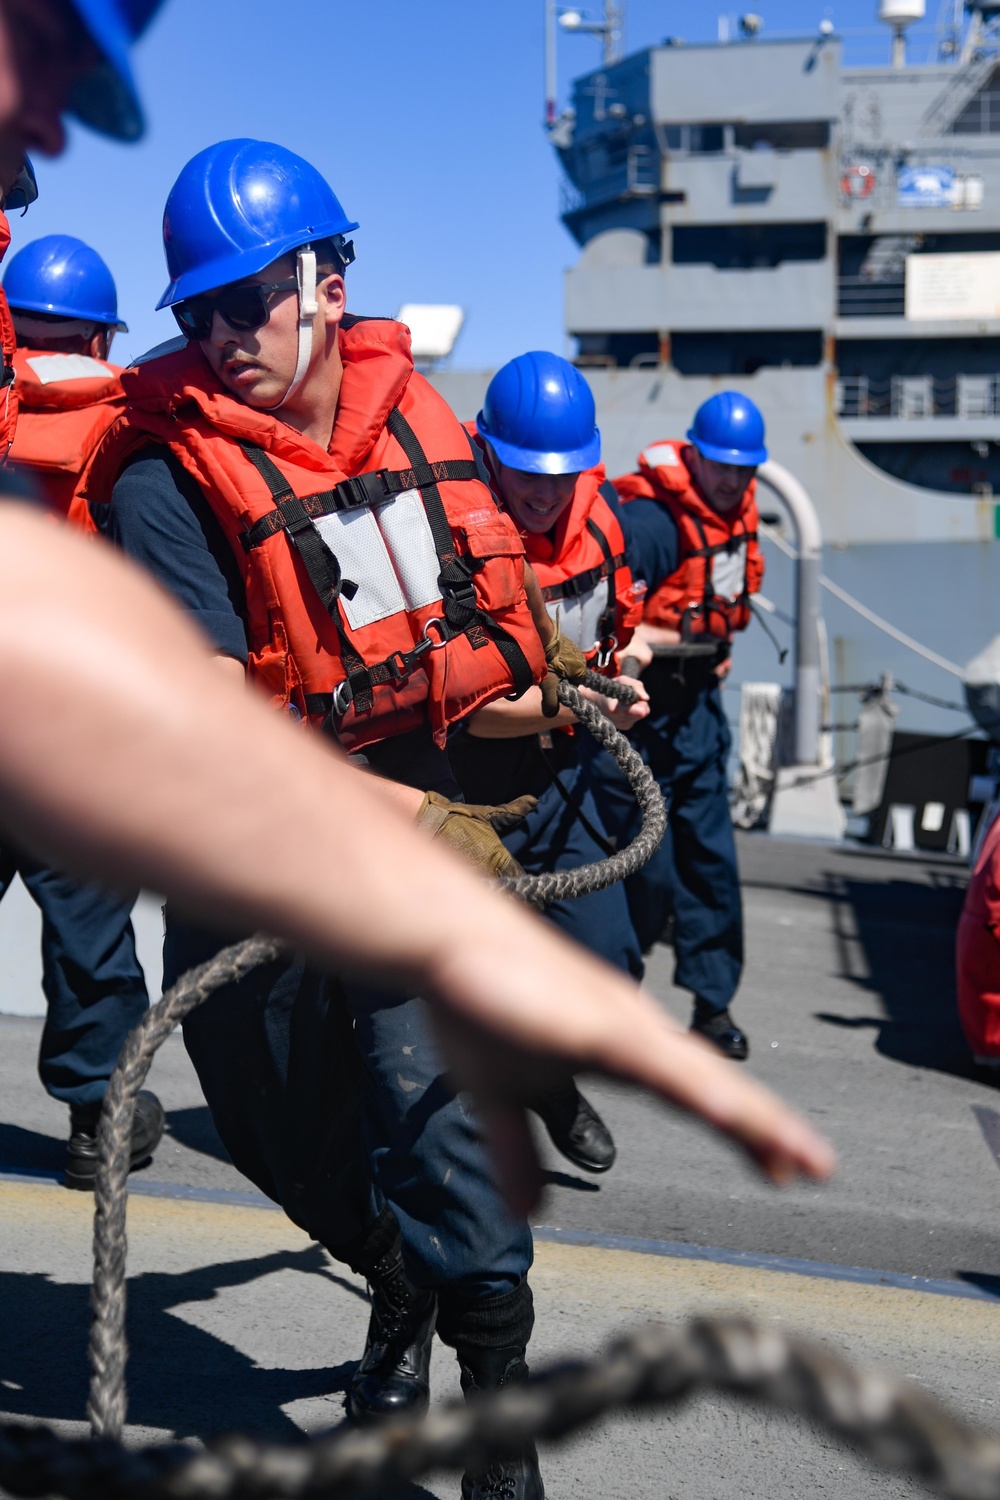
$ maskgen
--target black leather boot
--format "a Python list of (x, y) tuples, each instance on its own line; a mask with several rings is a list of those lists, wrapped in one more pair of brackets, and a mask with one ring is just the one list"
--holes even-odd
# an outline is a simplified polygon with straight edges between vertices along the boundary
[[(544, 1489), (534, 1443), (517, 1454), (495, 1459), (481, 1469), (463, 1474), (461, 1492), (462, 1500), (544, 1500)], [(463, 1349), (457, 1349), (460, 1364), (462, 1389), (468, 1400), (474, 1400), (481, 1393), (524, 1382), (528, 1377), (525, 1348)]]
[[(64, 1182), (67, 1188), (93, 1191), (97, 1168), (97, 1128), (102, 1106), (98, 1103), (70, 1106), (71, 1135), (68, 1143)], [(157, 1096), (149, 1091), (140, 1091), (136, 1098), (131, 1137), (130, 1170), (147, 1165), (162, 1137), (165, 1126), (164, 1111)]]
[(556, 1149), (573, 1164), (591, 1173), (598, 1174), (609, 1170), (616, 1158), (616, 1147), (610, 1132), (593, 1107), (570, 1078), (566, 1087), (550, 1092), (532, 1106), (543, 1122)]
[(691, 1030), (709, 1040), (729, 1059), (741, 1061), (747, 1059), (749, 1052), (749, 1039), (736, 1024), (730, 1014), (728, 1008), (715, 1009), (696, 996)]
[(434, 1293), (417, 1291), (406, 1278), (398, 1242), (367, 1274), (371, 1304), (371, 1313), (365, 1350), (351, 1383), (347, 1404), (350, 1417), (360, 1424), (395, 1415), (423, 1416), (429, 1406), (429, 1367), (438, 1305)]

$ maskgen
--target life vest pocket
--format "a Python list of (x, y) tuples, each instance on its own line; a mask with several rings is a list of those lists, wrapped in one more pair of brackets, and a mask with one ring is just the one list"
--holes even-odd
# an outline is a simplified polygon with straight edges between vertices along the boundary
[(516, 530), (504, 517), (494, 519), (462, 533), (468, 555), (480, 565), (473, 576), (478, 599), (483, 609), (490, 614), (516, 606), (524, 598), (524, 547)]

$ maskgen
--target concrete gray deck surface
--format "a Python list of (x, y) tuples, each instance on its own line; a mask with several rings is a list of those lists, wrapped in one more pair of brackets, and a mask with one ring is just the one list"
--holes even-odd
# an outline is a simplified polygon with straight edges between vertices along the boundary
[[(1000, 1291), (1000, 1098), (991, 1084), (972, 1075), (954, 1018), (951, 944), (965, 873), (949, 861), (908, 860), (746, 836), (741, 841), (748, 923), (749, 965), (736, 1011), (751, 1035), (753, 1071), (802, 1107), (831, 1135), (841, 1154), (841, 1174), (831, 1186), (775, 1192), (756, 1182), (734, 1153), (671, 1112), (607, 1085), (586, 1086), (614, 1129), (621, 1159), (609, 1177), (594, 1181), (552, 1155), (552, 1187), (540, 1220), (548, 1225), (868, 1266)], [(333, 1265), (277, 1212), (223, 1202), (192, 1203), (135, 1194), (131, 1211), (132, 1419), (139, 1434), (199, 1436), (234, 1425), (275, 1437), (339, 1421), (343, 1384), (364, 1340), (365, 1310), (357, 1280)], [(747, 1309), (816, 1333), (838, 1347), (895, 1365), (997, 1428), (997, 1308), (991, 1303), (591, 1248), (541, 1244), (534, 1278), (538, 1303), (537, 1356), (595, 1349), (618, 1325), (708, 1308)], [(89, 1230), (87, 1201), (55, 1185), (65, 1122), (32, 1075), (38, 1021), (0, 1017), (0, 1170), (18, 1179), (1, 1184), (0, 1407), (65, 1423), (83, 1416)], [(796, 1423), (710, 1399), (678, 1415), (611, 1424), (545, 1459), (549, 1496), (699, 1496), (914, 1495), (910, 1482), (884, 1476)], [(171, 1131), (142, 1183), (246, 1193), (248, 1186), (224, 1160), (178, 1037), (161, 1049), (151, 1081), (166, 1105)], [(650, 964), (650, 988), (680, 1016), (688, 1001), (670, 986), (671, 951), (658, 948)], [(457, 1389), (451, 1356), (437, 1351), (434, 1391), (443, 1396)], [(413, 1493), (457, 1495), (457, 1479), (442, 1478)]]

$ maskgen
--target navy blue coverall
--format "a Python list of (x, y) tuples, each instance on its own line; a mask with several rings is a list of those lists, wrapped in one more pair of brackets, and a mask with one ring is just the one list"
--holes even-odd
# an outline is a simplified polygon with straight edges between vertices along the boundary
[[(642, 676), (650, 696), (651, 712), (633, 731), (632, 740), (657, 779), (669, 810), (667, 834), (661, 847), (644, 868), (625, 884), (636, 935), (645, 953), (658, 939), (671, 912), (674, 918), (675, 984), (691, 991), (715, 1010), (725, 1010), (738, 987), (743, 961), (742, 903), (726, 773), (730, 739), (717, 676), (696, 661), (685, 664), (682, 680), (668, 658), (660, 658)], [(621, 507), (632, 572), (653, 590), (680, 565), (677, 525), (666, 508), (653, 500), (635, 499)], [(636, 834), (640, 819), (637, 805), (620, 770), (607, 754), (583, 741), (591, 781), (602, 820), (621, 846)]]
[[(0, 849), (0, 900), (7, 893), (17, 873), (42, 914), (42, 983), (48, 1009), (40, 1043), (39, 1076), (50, 1096), (71, 1105), (87, 1105), (101, 1100), (127, 1034), (140, 1021), (149, 1005), (145, 979), (136, 952), (130, 916), (135, 899), (80, 886), (8, 844)], [(4, 497), (28, 501), (46, 510), (31, 479), (21, 469), (4, 469)]]
[(0, 900), (18, 873), (42, 915), (43, 991), (48, 1005), (39, 1052), (39, 1076), (49, 1095), (72, 1106), (100, 1102), (128, 1032), (141, 1020), (149, 1004), (144, 975), (137, 957), (130, 915), (135, 901), (79, 884), (22, 853), (7, 846), (0, 850)]
[[(450, 740), (450, 756), (465, 799), (472, 803), (498, 803), (527, 793), (538, 797), (538, 806), (518, 827), (502, 838), (505, 846), (528, 874), (573, 869), (608, 857), (607, 837), (589, 780), (587, 758), (580, 753), (579, 741), (590, 739), (584, 729), (571, 736), (555, 731), (551, 750), (542, 751), (536, 735), (496, 740), (478, 739), (461, 730)], [(606, 889), (548, 905), (542, 914), (565, 934), (637, 980), (643, 978), (644, 964), (621, 883)]]
[[(439, 1292), (438, 1332), (449, 1344), (459, 1339), (463, 1310), (480, 1300), (519, 1296), (533, 1255), (530, 1230), (509, 1216), (496, 1189), (474, 1116), (446, 1084), (421, 999), (370, 990), (360, 982), (317, 974), (283, 960), (254, 971), (239, 984), (219, 990), (184, 1021), (184, 1038), (223, 1142), (236, 1166), (336, 1257), (356, 1265), (352, 1249), (376, 1223), (381, 1206), (388, 1201), (402, 1230), (404, 1263), (414, 1285)], [(121, 474), (114, 488), (108, 534), (181, 600), (219, 652), (246, 664), (245, 594), (228, 542), (202, 493), (166, 449), (148, 448)], [(379, 774), (454, 798), (459, 794), (446, 756), (422, 730), (370, 748), (363, 753)], [(168, 910), (164, 956), (165, 984), (222, 947), (219, 937), (181, 922)], [(345, 853), (344, 880), (350, 880), (349, 856)], [(372, 913), (373, 921), (390, 920), (388, 913)]]
[[(590, 758), (580, 747), (591, 738), (585, 729), (555, 730), (545, 738), (551, 743), (544, 749), (537, 734), (501, 739), (477, 738), (460, 725), (450, 741), (450, 757), (464, 796), (471, 803), (497, 804), (527, 794), (538, 797), (538, 806), (516, 829), (504, 836), (503, 843), (528, 874), (568, 870), (605, 859), (611, 849), (589, 779)], [(631, 921), (626, 893), (620, 883), (575, 899), (550, 903), (542, 915), (572, 939), (641, 982), (644, 972), (642, 953)], [(601, 485), (605, 502), (615, 511), (624, 530), (622, 507), (609, 483)]]

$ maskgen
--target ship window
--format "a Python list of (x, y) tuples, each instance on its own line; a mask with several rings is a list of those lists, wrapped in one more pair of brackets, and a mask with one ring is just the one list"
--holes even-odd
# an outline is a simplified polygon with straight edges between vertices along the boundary
[(951, 134), (970, 135), (1000, 133), (1000, 70), (994, 70), (986, 85), (973, 97), (956, 118), (950, 129)]
[(658, 365), (660, 357), (661, 341), (658, 332), (641, 332), (598, 334), (579, 333), (576, 363), (584, 367), (633, 368)]
[(721, 269), (771, 268), (788, 261), (819, 261), (826, 256), (827, 227), (823, 222), (776, 224), (674, 226), (672, 233), (672, 259), (675, 264), (709, 264)]
[(754, 373), (761, 368), (818, 366), (823, 358), (823, 330), (754, 331), (690, 333), (675, 332), (670, 339), (671, 365), (683, 375), (745, 375)]
[(706, 154), (720, 152), (724, 149), (724, 127), (720, 124), (664, 125), (660, 131), (663, 148), (669, 151), (698, 154)]
[(768, 147), (778, 151), (805, 149), (818, 150), (828, 146), (830, 137), (830, 127), (827, 121), (779, 121), (748, 124), (735, 124), (734, 129), (734, 146), (744, 149), (759, 149)]
[(867, 443), (858, 441), (858, 450), (869, 462), (904, 482), (929, 489), (979, 497), (1000, 494), (1000, 451), (994, 441), (982, 444), (926, 441)]

